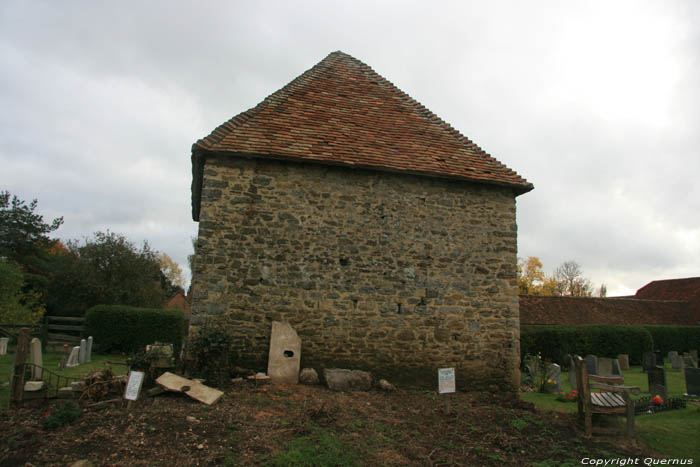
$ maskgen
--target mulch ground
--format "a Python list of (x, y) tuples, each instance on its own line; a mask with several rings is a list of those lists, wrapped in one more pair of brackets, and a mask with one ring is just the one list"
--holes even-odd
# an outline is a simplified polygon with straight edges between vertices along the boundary
[(324, 436), (333, 440), (362, 465), (472, 465), (560, 465), (567, 461), (579, 466), (583, 457), (596, 458), (639, 457), (653, 455), (647, 448), (621, 437), (597, 437), (586, 441), (576, 427), (575, 415), (538, 411), (530, 404), (516, 398), (480, 393), (459, 393), (444, 397), (432, 391), (408, 390), (337, 393), (319, 386), (254, 386), (245, 384), (227, 389), (225, 396), (210, 408), (181, 394), (168, 393), (153, 397), (143, 397), (129, 408), (122, 402), (102, 407), (83, 407), (82, 416), (72, 423), (53, 429), (45, 429), (42, 422), (64, 401), (40, 401), (17, 409), (0, 412), (0, 465), (69, 465), (81, 459), (89, 459), (94, 465), (157, 465), (180, 466), (203, 465), (258, 465), (282, 463), (280, 453), (289, 452), (295, 440), (307, 440), (313, 443)]

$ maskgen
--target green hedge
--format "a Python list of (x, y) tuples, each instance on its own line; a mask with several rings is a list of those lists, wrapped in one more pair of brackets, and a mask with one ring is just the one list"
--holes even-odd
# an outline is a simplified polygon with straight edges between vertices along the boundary
[(660, 325), (644, 326), (652, 336), (654, 345), (654, 350), (660, 351), (664, 356), (670, 351), (686, 352), (692, 349), (700, 350), (700, 326), (682, 326)]
[(566, 355), (571, 354), (585, 355), (592, 354), (602, 357), (616, 358), (619, 353), (629, 354), (631, 364), (640, 364), (643, 352), (653, 350), (652, 334), (642, 326), (584, 325), (576, 326), (557, 325), (553, 326), (535, 325), (522, 325), (521, 330), (521, 356), (540, 353), (543, 359), (547, 359), (560, 364), (564, 364)]
[(89, 309), (85, 315), (85, 332), (93, 337), (96, 349), (100, 352), (134, 352), (156, 342), (173, 344), (176, 356), (179, 353), (184, 335), (183, 326), (184, 316), (181, 310), (171, 310), (151, 309), (117, 305), (98, 305)]

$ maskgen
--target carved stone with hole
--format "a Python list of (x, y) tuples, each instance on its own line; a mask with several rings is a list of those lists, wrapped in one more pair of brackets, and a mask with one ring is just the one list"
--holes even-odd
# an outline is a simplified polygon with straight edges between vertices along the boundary
[(299, 379), (301, 348), (301, 341), (296, 332), (288, 323), (273, 321), (272, 326), (268, 364), (268, 369), (267, 373), (272, 383), (293, 384), (298, 384)]

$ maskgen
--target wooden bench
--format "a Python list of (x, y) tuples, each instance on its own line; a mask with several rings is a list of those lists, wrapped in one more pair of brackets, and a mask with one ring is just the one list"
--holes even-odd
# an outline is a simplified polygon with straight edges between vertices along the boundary
[[(624, 378), (620, 376), (614, 376), (606, 377), (594, 375), (589, 375), (585, 362), (580, 356), (575, 356), (574, 361), (579, 393), (578, 402), (578, 410), (579, 420), (584, 423), (586, 436), (591, 437), (593, 429), (592, 424), (592, 417), (593, 413), (608, 414), (620, 414), (626, 416), (627, 426), (627, 433), (628, 437), (634, 437), (634, 404), (629, 394), (640, 394), (640, 388), (631, 386), (624, 386)], [(591, 388), (603, 390), (600, 392), (591, 392)], [(608, 432), (597, 427), (596, 432)]]

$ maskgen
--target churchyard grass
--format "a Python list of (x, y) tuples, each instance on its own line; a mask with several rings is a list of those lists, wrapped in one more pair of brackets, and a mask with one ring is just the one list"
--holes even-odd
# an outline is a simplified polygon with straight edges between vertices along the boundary
[[(638, 415), (635, 419), (636, 434), (637, 440), (657, 451), (673, 458), (682, 458), (700, 461), (700, 446), (697, 442), (697, 434), (700, 430), (700, 407), (689, 404), (687, 408), (656, 413), (652, 415)], [(521, 392), (521, 399), (534, 403), (538, 409), (550, 410), (562, 412), (577, 412), (577, 404), (573, 402), (564, 402), (557, 399), (557, 395), (533, 392)], [(643, 372), (641, 366), (634, 366), (624, 372), (625, 385), (640, 387), (641, 393), (637, 398), (649, 398), (647, 374)], [(673, 371), (670, 364), (666, 362), (665, 366), (669, 397), (675, 398), (682, 397), (686, 390), (683, 371)], [(621, 432), (624, 432), (625, 417), (611, 417), (605, 421), (613, 425), (619, 425)], [(571, 387), (568, 377), (568, 372), (562, 371), (562, 387), (565, 392), (571, 391)]]
[[(63, 370), (58, 369), (59, 361), (67, 354), (60, 354), (50, 353), (48, 354), (43, 354), (43, 364), (46, 369), (60, 375), (70, 377), (82, 377), (92, 369), (98, 370), (103, 368), (111, 362), (116, 363), (125, 361), (126, 357), (121, 355), (100, 355), (93, 353), (91, 362)], [(0, 356), (0, 383), (4, 383), (9, 382), (13, 356), (12, 354)], [(3, 384), (0, 388), (0, 409), (5, 409), (8, 407), (10, 391), (9, 386)], [(115, 374), (126, 374), (127, 370), (126, 366), (122, 364), (110, 364)], [(15, 349), (8, 349), (13, 352)]]

